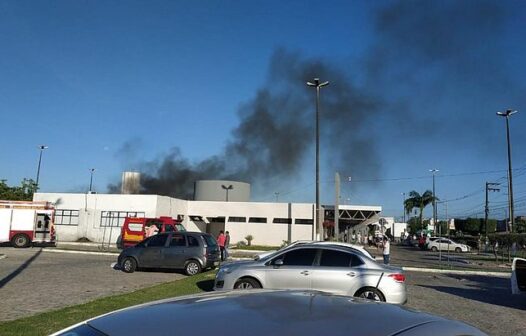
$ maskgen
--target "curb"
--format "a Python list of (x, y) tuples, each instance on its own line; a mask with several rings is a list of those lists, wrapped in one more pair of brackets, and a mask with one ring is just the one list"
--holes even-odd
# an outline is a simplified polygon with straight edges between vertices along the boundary
[(511, 275), (511, 273), (502, 272), (480, 271), (458, 270), (436, 269), (427, 268), (405, 267), (401, 267), (405, 271), (421, 272), (428, 273), (454, 274), (467, 275), (474, 275), (489, 276), (505, 278), (509, 278)]

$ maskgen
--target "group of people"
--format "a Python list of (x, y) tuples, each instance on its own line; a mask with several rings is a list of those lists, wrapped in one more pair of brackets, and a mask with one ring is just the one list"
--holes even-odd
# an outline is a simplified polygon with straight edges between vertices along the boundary
[(221, 230), (216, 240), (217, 240), (220, 249), (221, 257), (221, 261), (226, 261), (229, 256), (228, 247), (230, 243), (230, 239), (229, 230), (228, 232), (227, 230), (225, 234), (223, 230)]

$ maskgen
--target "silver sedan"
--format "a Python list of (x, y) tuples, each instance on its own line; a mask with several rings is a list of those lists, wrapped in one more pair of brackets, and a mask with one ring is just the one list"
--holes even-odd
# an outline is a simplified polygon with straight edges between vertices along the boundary
[(346, 247), (333, 245), (302, 244), (296, 247), (282, 251), (256, 261), (243, 261), (225, 264), (218, 271), (214, 285), (214, 290), (248, 289), (256, 288), (279, 289), (310, 289), (392, 303), (401, 304), (407, 302), (407, 296), (405, 282), (405, 276), (399, 268), (382, 265)]

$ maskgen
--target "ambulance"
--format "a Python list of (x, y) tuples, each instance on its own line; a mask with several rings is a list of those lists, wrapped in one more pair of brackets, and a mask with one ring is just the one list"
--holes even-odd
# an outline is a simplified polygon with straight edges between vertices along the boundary
[(0, 200), (0, 243), (10, 242), (16, 248), (28, 247), (33, 243), (55, 243), (54, 217), (54, 206), (48, 202), (12, 201)]

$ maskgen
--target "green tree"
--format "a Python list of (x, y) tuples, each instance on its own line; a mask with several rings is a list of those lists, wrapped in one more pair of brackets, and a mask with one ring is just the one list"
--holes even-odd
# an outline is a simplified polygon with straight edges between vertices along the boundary
[(23, 201), (30, 201), (33, 199), (33, 195), (36, 191), (36, 183), (32, 179), (28, 179), (24, 178), (19, 186), (11, 186), (7, 185), (6, 180), (0, 180), (0, 199), (4, 200)]
[(419, 209), (419, 220), (420, 228), (423, 229), (423, 212), (426, 206), (430, 204), (434, 201), (440, 200), (434, 196), (431, 190), (427, 190), (421, 195), (415, 191), (411, 191), (409, 194), (409, 198), (405, 200), (404, 205), (405, 210), (408, 215), (412, 212), (413, 209)]

